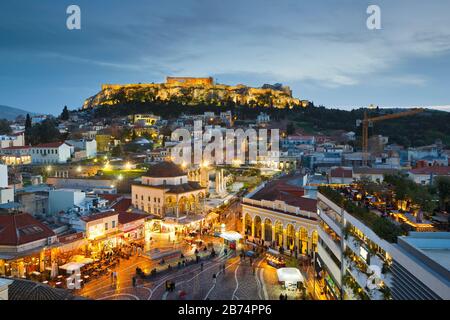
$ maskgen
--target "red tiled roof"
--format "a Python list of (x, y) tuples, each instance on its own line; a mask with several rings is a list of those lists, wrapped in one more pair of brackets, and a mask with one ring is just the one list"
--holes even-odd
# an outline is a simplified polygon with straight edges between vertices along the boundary
[(118, 217), (119, 221), (119, 224), (126, 224), (135, 221), (139, 220), (144, 219), (150, 216), (151, 215), (145, 214), (136, 213), (130, 212), (121, 212)]
[(302, 135), (289, 135), (288, 138), (290, 140), (299, 140), (310, 139), (314, 139), (315, 137), (316, 136)]
[(444, 175), (450, 175), (450, 166), (430, 166), (432, 167), (427, 167), (417, 168), (410, 170), (411, 173), (416, 174), (425, 174)]
[(313, 199), (303, 197), (304, 195), (304, 189), (290, 184), (287, 182), (293, 178), (289, 177), (273, 181), (269, 183), (262, 189), (252, 196), (251, 199), (258, 200), (263, 200), (274, 201), (279, 200), (284, 202), (289, 205), (298, 207), (302, 210), (315, 213), (317, 210), (317, 206), (316, 208), (317, 201)]
[(309, 198), (301, 197), (293, 197), (289, 195), (285, 195), (281, 194), (277, 200), (279, 200), (283, 201), (289, 205), (293, 206), (298, 207), (302, 210), (309, 212), (316, 213), (317, 211), (317, 200)]
[(186, 175), (186, 174), (179, 166), (172, 162), (166, 161), (165, 161), (154, 165), (150, 167), (146, 174), (143, 176), (152, 177), (177, 177)]
[(34, 146), (32, 147), (35, 148), (57, 148), (66, 143), (64, 142), (51, 142), (49, 143), (45, 143)]
[(86, 221), (84, 222), (89, 222), (105, 218), (116, 215), (118, 215), (118, 212), (112, 211), (106, 211), (108, 212), (104, 212), (86, 216), (82, 217), (81, 216), (81, 220)]
[(122, 195), (118, 194), (99, 194), (98, 196), (103, 199), (111, 202), (117, 201), (119, 199), (123, 197)]
[(132, 204), (132, 202), (130, 198), (124, 198), (122, 199), (121, 199), (116, 203), (112, 206), (112, 210), (113, 209), (118, 212), (123, 212), (128, 210), (128, 209)]
[(352, 178), (353, 174), (352, 169), (348, 168), (338, 167), (336, 168), (332, 168), (330, 174), (331, 177), (344, 178)]
[(5, 148), (1, 149), (3, 150), (16, 150), (25, 149), (29, 149), (32, 147), (28, 146), (13, 146)]
[(252, 196), (252, 199), (259, 200), (267, 200), (271, 201), (276, 200), (278, 196), (281, 192), (289, 194), (292, 196), (303, 196), (305, 191), (301, 188), (288, 183), (289, 179), (279, 179), (274, 181), (270, 182), (262, 189)]
[(13, 214), (15, 215), (7, 214), (0, 214), (0, 245), (20, 245), (44, 239), (54, 236), (55, 234), (49, 227), (34, 218), (34, 217), (27, 213)]

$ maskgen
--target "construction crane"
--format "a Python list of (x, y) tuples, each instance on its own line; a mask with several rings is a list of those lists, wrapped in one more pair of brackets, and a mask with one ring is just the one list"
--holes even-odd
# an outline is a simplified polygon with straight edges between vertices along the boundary
[(369, 118), (366, 110), (364, 113), (364, 120), (357, 120), (357, 126), (362, 125), (362, 142), (363, 162), (363, 166), (368, 166), (368, 135), (369, 127), (372, 127), (374, 122), (378, 122), (386, 120), (399, 118), (403, 117), (410, 116), (420, 113), (425, 110), (421, 108), (417, 108), (408, 111), (391, 114), (370, 118)]

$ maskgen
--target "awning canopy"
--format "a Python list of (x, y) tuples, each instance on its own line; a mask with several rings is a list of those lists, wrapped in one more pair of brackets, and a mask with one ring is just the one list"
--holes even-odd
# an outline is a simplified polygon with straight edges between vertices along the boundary
[(277, 270), (278, 281), (287, 282), (294, 283), (301, 282), (305, 281), (299, 269), (295, 268), (281, 268)]
[(278, 255), (282, 254), (278, 251), (270, 248), (267, 250), (267, 253), (274, 255)]
[(88, 264), (94, 262), (94, 260), (90, 258), (88, 258), (83, 255), (76, 255), (72, 257), (72, 262), (83, 264)]
[(220, 237), (228, 241), (237, 241), (243, 238), (243, 236), (239, 233), (235, 231), (225, 231), (220, 234)]
[(71, 262), (70, 262), (66, 264), (59, 267), (59, 268), (70, 272), (78, 270), (85, 265), (83, 263)]

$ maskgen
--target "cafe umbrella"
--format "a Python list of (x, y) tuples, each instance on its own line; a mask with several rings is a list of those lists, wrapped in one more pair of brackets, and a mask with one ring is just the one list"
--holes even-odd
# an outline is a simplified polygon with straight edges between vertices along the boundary
[(53, 279), (54, 278), (58, 276), (58, 266), (56, 262), (54, 262), (56, 261), (52, 262), (51, 271), (50, 277)]

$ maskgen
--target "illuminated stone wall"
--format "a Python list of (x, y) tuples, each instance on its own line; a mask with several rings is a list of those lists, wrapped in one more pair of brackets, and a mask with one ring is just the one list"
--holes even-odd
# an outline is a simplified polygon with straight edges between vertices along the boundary
[(106, 84), (102, 85), (102, 90), (94, 96), (87, 99), (84, 103), (83, 108), (113, 105), (131, 101), (150, 102), (156, 99), (163, 101), (174, 99), (183, 99), (193, 105), (200, 103), (214, 103), (231, 100), (237, 103), (245, 104), (256, 103), (262, 106), (268, 107), (281, 108), (307, 107), (310, 102), (292, 97), (292, 92), (288, 86), (276, 85), (265, 85), (261, 88), (253, 88), (240, 84), (233, 86), (215, 83), (212, 77), (205, 78), (183, 77), (167, 77), (165, 83), (114, 84)]
[(212, 77), (205, 78), (185, 77), (167, 77), (166, 80), (166, 84), (173, 85), (179, 85), (184, 86), (182, 85), (190, 86), (194, 86), (198, 85), (203, 86), (212, 86), (214, 85), (214, 81)]

